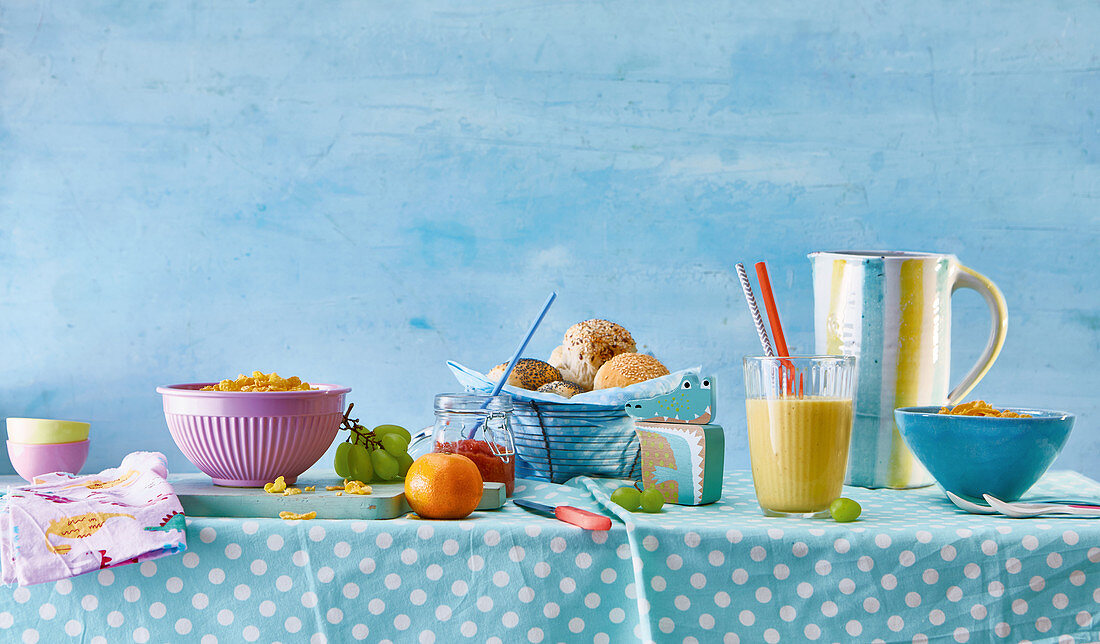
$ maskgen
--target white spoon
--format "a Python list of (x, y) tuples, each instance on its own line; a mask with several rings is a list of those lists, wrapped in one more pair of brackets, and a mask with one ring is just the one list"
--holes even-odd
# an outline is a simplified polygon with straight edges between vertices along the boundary
[(970, 513), (987, 515), (992, 514), (997, 514), (998, 512), (990, 507), (981, 505), (968, 501), (949, 491), (945, 490), (947, 497), (954, 505), (963, 510)]
[(1080, 506), (1044, 503), (1010, 503), (1002, 501), (985, 493), (982, 497), (994, 508), (1001, 513), (1012, 518), (1027, 518), (1049, 514), (1083, 517), (1095, 517), (1100, 518), (1100, 506)]
[[(980, 504), (969, 501), (949, 491), (944, 490), (947, 497), (955, 506), (969, 513), (989, 515), (999, 513), (997, 510), (987, 505)], [(1034, 505), (1042, 503), (1044, 505), (1056, 505), (1059, 507), (1063, 507), (1068, 504), (1075, 505), (1083, 505), (1093, 507), (1100, 507), (1096, 504), (1090, 501), (1081, 501), (1069, 499), (1056, 499), (1052, 497), (1037, 499), (1030, 503), (1026, 503), (1022, 505)]]

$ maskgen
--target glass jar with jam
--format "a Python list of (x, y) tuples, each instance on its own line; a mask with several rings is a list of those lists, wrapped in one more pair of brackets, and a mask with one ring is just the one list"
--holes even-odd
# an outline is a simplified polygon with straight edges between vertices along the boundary
[(512, 497), (515, 477), (515, 445), (509, 422), (512, 406), (512, 397), (506, 394), (494, 396), (476, 393), (436, 394), (434, 406), (435, 421), (432, 433), (433, 452), (459, 454), (470, 458), (478, 468), (484, 481), (505, 483), (507, 497)]

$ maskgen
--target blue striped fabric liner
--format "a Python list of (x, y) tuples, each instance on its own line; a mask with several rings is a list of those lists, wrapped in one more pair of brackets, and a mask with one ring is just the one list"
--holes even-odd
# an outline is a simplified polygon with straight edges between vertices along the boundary
[(516, 400), (510, 421), (515, 440), (517, 457), (516, 476), (562, 483), (577, 475), (636, 479), (640, 476), (639, 445), (632, 420), (622, 408), (614, 410), (592, 406), (548, 403), (526, 403)]

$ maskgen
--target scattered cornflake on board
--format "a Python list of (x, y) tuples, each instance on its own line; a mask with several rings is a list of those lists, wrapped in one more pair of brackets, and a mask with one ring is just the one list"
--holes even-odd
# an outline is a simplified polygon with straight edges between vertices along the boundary
[(278, 476), (275, 481), (264, 485), (264, 491), (273, 494), (282, 494), (287, 488), (285, 481), (283, 476)]
[(372, 487), (356, 480), (352, 480), (347, 482), (343, 491), (349, 494), (362, 495), (370, 495), (372, 492)]

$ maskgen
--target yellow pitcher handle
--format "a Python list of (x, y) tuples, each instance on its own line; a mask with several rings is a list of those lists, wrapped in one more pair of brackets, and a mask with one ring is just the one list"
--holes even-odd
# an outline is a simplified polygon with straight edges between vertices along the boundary
[(1008, 318), (1006, 302), (1001, 292), (990, 279), (965, 266), (959, 265), (952, 288), (952, 293), (959, 288), (969, 288), (979, 293), (987, 303), (991, 313), (993, 325), (985, 348), (977, 362), (958, 385), (950, 393), (947, 401), (949, 405), (958, 404), (978, 383), (987, 373), (998, 356), (1004, 344), (1007, 332)]

